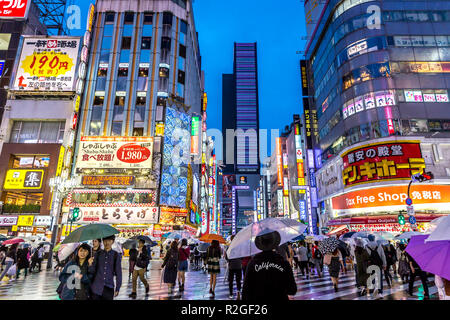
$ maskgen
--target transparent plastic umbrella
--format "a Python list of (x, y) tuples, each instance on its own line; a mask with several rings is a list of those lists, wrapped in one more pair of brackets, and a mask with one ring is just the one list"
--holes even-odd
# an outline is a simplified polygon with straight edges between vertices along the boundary
[(425, 242), (436, 241), (443, 241), (450, 240), (450, 214), (449, 216), (438, 218), (439, 220), (435, 222), (436, 226), (434, 230), (425, 241)]
[(60, 261), (62, 261), (64, 260), (72, 254), (78, 247), (80, 243), (77, 242), (75, 243), (61, 244), (59, 249), (58, 252), (58, 257)]
[(291, 219), (267, 218), (260, 221), (252, 223), (237, 233), (230, 245), (229, 249), (227, 251), (227, 255), (229, 259), (251, 256), (262, 251), (255, 246), (255, 239), (258, 234), (263, 231), (269, 233), (267, 232), (275, 231), (279, 232), (281, 240), (280, 245), (290, 241), (300, 235), (306, 230), (307, 226), (295, 220)]

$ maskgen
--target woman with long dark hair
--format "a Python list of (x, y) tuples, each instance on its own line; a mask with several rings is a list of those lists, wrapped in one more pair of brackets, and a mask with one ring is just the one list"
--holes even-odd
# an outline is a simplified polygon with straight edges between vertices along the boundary
[(210, 291), (209, 291), (212, 297), (215, 297), (215, 291), (217, 275), (218, 274), (220, 273), (220, 258), (222, 254), (220, 246), (218, 241), (217, 240), (213, 240), (210, 247), (208, 248), (207, 253), (207, 259), (208, 272), (210, 275)]
[(90, 297), (90, 286), (93, 278), (93, 274), (88, 273), (88, 268), (89, 264), (88, 261), (91, 255), (91, 248), (87, 243), (82, 243), (78, 248), (74, 258), (66, 264), (59, 277), (61, 284), (57, 291), (60, 295), (61, 300), (88, 300)]
[(177, 276), (178, 256), (178, 246), (177, 241), (173, 241), (170, 246), (169, 250), (167, 250), (162, 267), (165, 268), (163, 277), (164, 283), (168, 284), (168, 293), (170, 297), (173, 293), (174, 288), (176, 281)]
[(185, 278), (185, 274), (188, 270), (188, 261), (190, 254), (190, 248), (188, 247), (187, 238), (186, 240), (185, 238), (181, 240), (179, 251), (178, 260), (178, 275), (179, 289), (182, 293), (184, 290)]

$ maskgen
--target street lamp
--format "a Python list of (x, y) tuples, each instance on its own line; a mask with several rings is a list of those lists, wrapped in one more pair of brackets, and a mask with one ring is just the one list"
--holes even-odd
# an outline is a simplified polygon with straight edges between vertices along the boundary
[(47, 264), (47, 270), (52, 269), (52, 249), (54, 248), (58, 231), (58, 220), (59, 214), (61, 210), (62, 200), (71, 191), (74, 186), (78, 185), (79, 179), (77, 178), (65, 179), (59, 176), (50, 179), (49, 183), (52, 193), (54, 193), (51, 212), (52, 220), (51, 227), (52, 233), (50, 253), (49, 254)]

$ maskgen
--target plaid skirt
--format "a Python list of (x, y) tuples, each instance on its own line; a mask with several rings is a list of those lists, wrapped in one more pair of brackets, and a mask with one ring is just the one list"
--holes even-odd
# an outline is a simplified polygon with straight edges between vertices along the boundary
[(212, 274), (220, 273), (220, 258), (218, 257), (212, 257), (214, 258), (209, 258), (207, 262), (208, 266), (208, 273), (214, 273)]

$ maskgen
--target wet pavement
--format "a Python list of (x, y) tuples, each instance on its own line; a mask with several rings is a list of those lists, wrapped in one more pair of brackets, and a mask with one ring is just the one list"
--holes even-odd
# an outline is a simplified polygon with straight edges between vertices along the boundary
[[(325, 275), (322, 279), (313, 274), (308, 280), (296, 271), (295, 274), (298, 290), (296, 295), (291, 299), (300, 300), (371, 300), (375, 297), (369, 296), (359, 297), (355, 285), (355, 276), (352, 270), (340, 276), (339, 292), (335, 292), (330, 278), (325, 270)], [(19, 279), (0, 283), (0, 300), (55, 300), (59, 299), (56, 293), (56, 289), (59, 285), (58, 272), (50, 270), (45, 270), (45, 263), (41, 272), (30, 273), (26, 278), (22, 275)], [(202, 271), (193, 270), (190, 265), (190, 271), (186, 273), (185, 291), (181, 294), (177, 288), (173, 296), (169, 296), (167, 286), (161, 282), (161, 270), (149, 270), (147, 277), (150, 287), (149, 296), (145, 298), (144, 287), (138, 279), (137, 300), (165, 300), (169, 299), (184, 300), (210, 300), (209, 289), (209, 275)], [(385, 281), (383, 295), (376, 299), (393, 300), (423, 300), (423, 289), (420, 279), (416, 281), (414, 287), (414, 296), (410, 297), (407, 293), (408, 284), (402, 284), (400, 280), (394, 277), (393, 287), (388, 289)], [(229, 294), (228, 283), (225, 279), (226, 266), (224, 261), (221, 261), (222, 268), (217, 280), (215, 300), (229, 300)], [(117, 300), (131, 300), (128, 296), (132, 289), (132, 283), (128, 276), (128, 259), (122, 260), (123, 274), (122, 287)], [(437, 290), (431, 277), (428, 283), (430, 290), (431, 299), (438, 299)], [(233, 298), (236, 299), (236, 291)]]

